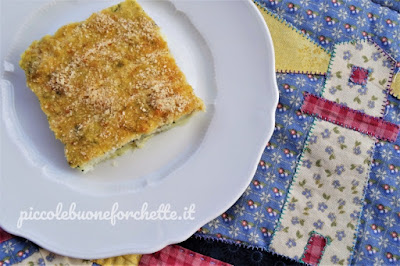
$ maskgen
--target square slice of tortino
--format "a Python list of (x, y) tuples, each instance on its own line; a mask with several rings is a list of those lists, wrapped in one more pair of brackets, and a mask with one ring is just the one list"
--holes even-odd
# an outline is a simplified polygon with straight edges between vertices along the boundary
[(23, 54), (20, 63), (21, 68), (25, 71), (28, 85), (38, 98), (43, 111), (47, 116), (50, 128), (58, 139), (65, 145), (65, 155), (70, 166), (86, 171), (92, 168), (94, 164), (111, 156), (123, 147), (142, 140), (153, 134), (169, 128), (178, 121), (188, 117), (194, 113), (205, 109), (202, 100), (197, 97), (171, 54), (159, 28), (135, 0), (126, 1), (91, 15), (87, 20), (62, 26), (53, 36), (46, 35), (39, 41), (34, 41)]

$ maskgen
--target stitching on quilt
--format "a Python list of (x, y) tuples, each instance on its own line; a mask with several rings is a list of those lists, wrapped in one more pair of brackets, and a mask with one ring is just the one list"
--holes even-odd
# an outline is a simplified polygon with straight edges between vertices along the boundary
[(277, 69), (276, 72), (276, 73), (287, 74), (300, 74), (311, 75), (315, 75), (326, 76), (326, 72), (307, 71), (303, 71), (289, 70), (286, 69), (286, 70)]
[[(387, 88), (386, 103), (388, 100), (389, 94), (393, 95), (393, 96), (397, 97), (391, 87), (392, 83), (393, 83), (393, 79), (395, 75), (395, 70), (394, 72), (395, 67), (394, 67), (390, 70), (392, 71), (389, 78), (387, 86)], [(384, 106), (381, 112), (381, 117), (385, 116), (384, 115), (385, 110), (385, 106)]]
[[(347, 128), (381, 139), (392, 142), (394, 142), (397, 138), (400, 128), (399, 126), (390, 122), (386, 121), (381, 118), (374, 117), (353, 109), (347, 107), (328, 100), (314, 95), (306, 92), (304, 94), (304, 101), (302, 106), (301, 111), (310, 115), (312, 115), (326, 121), (339, 125), (345, 128)], [(343, 110), (344, 110), (348, 113), (349, 112), (355, 113), (367, 118), (367, 119), (374, 120), (379, 123), (393, 127), (397, 129), (397, 133), (395, 130), (395, 135), (393, 139), (389, 139), (382, 135), (378, 134), (373, 131), (365, 131), (356, 126), (351, 125), (351, 123), (346, 124), (346, 121), (343, 123), (333, 119), (329, 117), (307, 109), (309, 101), (310, 103), (310, 98), (314, 98), (318, 101), (322, 101), (330, 105), (336, 106)], [(380, 128), (380, 125), (375, 126)], [(368, 122), (363, 122), (366, 123)]]
[[(379, 44), (374, 41), (371, 37), (367, 37), (365, 40), (364, 38), (364, 42), (368, 42), (368, 41), (374, 45), (380, 53), (388, 59), (389, 59), (393, 62), (396, 63), (396, 60), (389, 54), (383, 49), (381, 48)], [(392, 66), (391, 71), (387, 85), (387, 89), (381, 91), (384, 93), (385, 97), (385, 103), (386, 101), (387, 103), (390, 92), (392, 82), (394, 74), (394, 66)], [(384, 117), (385, 107), (383, 104), (379, 117), (382, 118)]]
[(285, 213), (287, 205), (289, 199), (292, 194), (291, 192), (293, 188), (295, 181), (296, 183), (298, 173), (299, 171), (299, 167), (301, 166), (305, 152), (307, 149), (308, 145), (308, 141), (314, 129), (316, 121), (316, 119), (315, 118), (310, 128), (310, 130), (305, 141), (304, 147), (296, 166), (295, 173), (293, 177), (292, 181), (288, 189), (288, 190), (284, 205), (283, 205), (280, 216), (275, 226), (268, 249), (269, 251), (276, 252), (269, 248), (272, 246), (272, 245), (275, 239), (276, 232), (277, 232), (281, 225), (281, 220)]
[[(267, 248), (253, 245), (246, 243), (242, 243), (241, 241), (224, 238), (220, 238), (216, 236), (212, 235), (205, 235), (201, 233), (196, 233), (194, 236), (194, 237), (205, 240), (210, 240), (223, 243), (234, 245), (244, 248), (255, 250), (264, 251), (268, 251)], [(292, 260), (294, 259), (290, 258), (288, 258)]]
[[(391, 85), (393, 81), (395, 66), (397, 61), (388, 53), (383, 49), (381, 48), (379, 44), (374, 41), (371, 37), (366, 37), (368, 38), (364, 39), (364, 42), (367, 41), (371, 42), (377, 49), (377, 50), (383, 54), (383, 56), (386, 56), (386, 58), (391, 60), (394, 64), (391, 69), (391, 73), (387, 84), (387, 90), (385, 90), (381, 91), (385, 94), (385, 102), (389, 101), (388, 100), (389, 94), (392, 94)], [(385, 110), (385, 106), (382, 106), (382, 107), (379, 118), (383, 118), (384, 116)], [(343, 42), (343, 44), (345, 43), (347, 42)]]
[[(283, 205), (281, 213), (279, 218), (274, 229), (268, 249), (269, 251), (276, 252), (270, 249), (270, 248), (275, 239), (275, 236), (278, 229), (281, 225), (281, 221), (286, 209), (286, 207), (288, 203), (288, 199), (290, 198), (291, 192), (296, 181), (298, 176), (299, 168), (301, 166), (302, 160), (307, 149), (309, 145), (309, 139), (312, 134), (313, 131), (316, 123), (316, 118), (312, 123), (309, 131), (302, 151), (298, 162), (297, 163), (294, 176), (293, 177), (291, 184), (289, 186), (284, 205)], [(333, 62), (336, 55), (336, 45), (332, 51), (332, 55), (328, 65), (327, 73), (330, 73), (331, 69), (332, 62)], [(323, 88), (321, 92), (321, 96), (323, 94), (326, 88), (327, 79), (326, 81), (325, 79)]]
[[(288, 190), (284, 205), (282, 209), (281, 214), (278, 220), (274, 229), (268, 249), (271, 253), (276, 253), (271, 247), (274, 241), (275, 237), (277, 231), (281, 225), (281, 221), (286, 209), (287, 204), (290, 197), (293, 186), (297, 179), (298, 171), (300, 166), (306, 150), (307, 150), (309, 137), (311, 136), (315, 126), (316, 120), (315, 118), (309, 131), (299, 160), (297, 164), (294, 176)], [(341, 44), (371, 41), (380, 48), (372, 39), (368, 38), (358, 39), (349, 41), (341, 42), (336, 43), (332, 51), (332, 55), (326, 73), (330, 73), (331, 69), (332, 63), (336, 55), (336, 51), (337, 45)], [(360, 228), (361, 219), (361, 215), (366, 205), (363, 205), (360, 209), (360, 215), (358, 219), (356, 228), (354, 231), (353, 246), (352, 244), (350, 255), (350, 261), (354, 260), (353, 259), (355, 250), (354, 247), (356, 243)], [(367, 185), (369, 181), (370, 177), (371, 168), (371, 164), (369, 164), (369, 170), (367, 174), (367, 178), (365, 179), (363, 193), (364, 191), (363, 200), (366, 196)], [(325, 92), (327, 80), (325, 80), (321, 95)], [(394, 61), (396, 62), (393, 58), (381, 49), (378, 49)], [(388, 98), (389, 90), (384, 90), (382, 91)], [(384, 113), (385, 108), (383, 106), (382, 114), (382, 118)], [(388, 86), (390, 86), (392, 78), (389, 83), (388, 81)], [(394, 71), (392, 71), (392, 75), (394, 75)], [(305, 262), (299, 261), (303, 264)]]
[[(260, 227), (265, 223), (267, 223), (263, 225), (268, 225), (266, 229), (268, 230), (268, 236), (264, 235), (265, 239), (262, 243), (258, 243), (252, 242), (248, 240), (249, 233), (245, 233), (241, 239), (235, 236), (230, 235), (228, 231), (226, 237), (223, 233), (225, 227), (221, 227), (223, 231), (219, 231), (219, 229), (211, 229), (206, 225), (196, 233), (200, 238), (205, 239), (209, 239), (226, 243), (235, 244), (238, 239), (240, 239), (239, 246), (247, 247), (247, 245), (253, 245), (257, 248), (258, 247), (268, 247), (269, 243), (271, 239), (271, 234), (273, 233), (273, 229), (279, 217), (279, 214), (283, 206), (286, 192), (293, 176), (295, 165), (291, 166), (291, 167), (291, 175), (290, 179), (286, 181), (285, 187), (283, 189), (285, 193), (282, 198), (282, 194), (275, 202), (279, 205), (275, 207), (278, 213), (276, 217), (272, 218), (269, 220), (264, 222), (260, 222), (256, 229), (258, 232), (253, 231), (261, 235), (259, 230), (263, 228), (257, 228)], [(323, 84), (323, 80), (321, 80), (318, 75), (314, 75), (314, 80), (318, 80), (318, 91), (314, 93), (319, 93)], [(307, 135), (311, 124), (314, 119), (315, 118), (309, 117), (307, 119), (307, 128), (304, 132), (304, 135)], [(263, 179), (261, 178), (266, 178), (263, 171), (261, 169), (257, 169), (256, 174), (262, 175), (257, 178), (252, 181)], [(292, 159), (294, 165), (298, 158), (301, 153), (302, 149), (301, 147), (300, 150), (296, 149), (295, 158)], [(301, 114), (300, 110), (301, 102), (299, 102), (297, 108), (292, 112), (297, 111), (299, 116), (306, 117), (305, 115)], [(288, 140), (288, 144), (295, 145), (295, 141), (290, 138)], [(274, 146), (277, 144), (271, 142), (266, 148), (271, 145)], [(313, 86), (314, 82), (310, 82), (308, 86)], [(271, 207), (271, 205), (264, 204), (266, 205), (263, 207)], [(289, 127), (285, 127), (285, 130), (289, 130)], [(304, 136), (302, 136), (303, 140), (302, 143), (304, 143)], [(227, 241), (224, 239), (232, 240), (234, 241)], [(261, 157), (260, 162), (264, 161)], [(222, 235), (218, 235), (217, 233), (222, 233)], [(271, 185), (270, 189), (272, 190), (273, 188)], [(308, 80), (306, 76), (304, 78)], [(306, 89), (305, 85), (303, 89)], [(210, 232), (206, 229), (210, 229)], [(242, 205), (237, 203), (235, 204)], [(268, 216), (268, 213), (265, 214)], [(294, 83), (294, 76), (293, 81)], [(266, 166), (269, 167), (271, 166)], [(279, 204), (278, 202), (279, 199)], [(238, 221), (239, 224), (239, 220)]]
[[(283, 257), (287, 259), (296, 263), (299, 261), (285, 255), (279, 254), (276, 252), (272, 250), (270, 250), (266, 247), (260, 247), (248, 244), (249, 243), (244, 243), (235, 241), (230, 239), (220, 238), (214, 237), (216, 236), (198, 234), (198, 233), (193, 236), (196, 238), (204, 240), (211, 240), (211, 241), (224, 243), (237, 246), (244, 248), (268, 252), (278, 257)], [(303, 262), (300, 263), (304, 264)]]
[[(373, 8), (380, 9), (385, 9), (388, 11), (393, 10), (392, 8), (388, 6), (384, 6), (379, 3), (378, 4), (375, 0), (371, 0), (371, 7), (369, 8), (375, 9)], [(349, 42), (350, 41), (341, 41), (343, 42), (339, 42), (333, 43), (332, 48), (326, 47), (328, 48), (322, 48), (325, 50), (329, 53), (329, 52), (334, 50), (334, 46), (337, 44)], [(366, 37), (354, 39), (355, 40), (371, 39), (372, 41), (372, 36), (368, 35)], [(255, 1), (261, 1), (259, 0), (252, 0)], [(316, 41), (312, 40), (310, 41), (314, 42)], [(397, 67), (400, 67), (400, 63), (399, 61), (399, 66)], [(394, 10), (394, 11), (398, 12), (395, 10)], [(274, 15), (276, 14), (274, 13), (273, 13)], [(261, 6), (263, 7), (262, 4)], [(379, 36), (374, 36), (377, 37)], [(393, 58), (392, 55), (391, 57)], [(384, 10), (383, 12), (385, 12)]]
[[(337, 45), (346, 44), (351, 43), (349, 44), (353, 44), (359, 42), (369, 42), (373, 44), (381, 54), (392, 61), (394, 64), (391, 69), (391, 73), (387, 84), (387, 89), (382, 91), (385, 95), (385, 101), (387, 102), (389, 95), (390, 94), (396, 97), (397, 96), (392, 93), (394, 93), (391, 88), (391, 85), (393, 81), (393, 77), (395, 76), (394, 70), (395, 70), (396, 63), (399, 64), (400, 62), (398, 62), (388, 53), (383, 49), (382, 49), (380, 45), (375, 42), (371, 37), (367, 37), (362, 39), (360, 38), (355, 39), (348, 41), (344, 41), (336, 43), (335, 44), (334, 52), (335, 50)], [(379, 118), (383, 118), (385, 110), (385, 106), (382, 106), (382, 107)], [(330, 70), (331, 62), (330, 62), (326, 73), (330, 73)]]
[[(392, 88), (393, 80), (393, 78), (397, 75), (398, 75), (398, 79), (400, 79), (400, 71), (396, 72), (398, 73), (393, 73), (392, 79), (390, 83), (389, 93), (395, 97), (395, 98), (399, 98), (400, 100), (400, 94), (396, 94)], [(398, 67), (400, 67), (400, 66), (400, 62), (396, 63), (399, 65)]]
[(318, 266), (325, 252), (327, 246), (331, 244), (331, 239), (328, 238), (317, 232), (313, 230), (313, 231), (310, 232), (309, 235), (310, 236), (304, 249), (303, 255), (301, 256), (299, 260), (302, 262), (307, 264), (307, 263), (303, 261), (303, 260), (308, 249), (312, 242), (312, 238), (316, 235), (317, 235), (325, 239), (326, 243), (324, 247), (321, 252), (321, 255), (317, 263)]
[[(334, 47), (331, 60), (328, 66), (327, 74), (331, 72), (331, 64), (335, 56), (336, 48), (338, 44), (353, 43), (360, 41), (369, 41), (373, 43), (378, 50), (382, 53), (388, 58), (395, 62), (395, 66), (400, 67), (400, 62), (398, 62), (388, 53), (377, 44), (371, 37), (367, 37), (367, 38), (341, 42), (336, 43)], [(356, 229), (354, 232), (354, 236), (352, 248), (349, 261), (352, 262), (354, 258), (355, 251), (355, 247), (360, 230), (361, 226), (361, 221), (363, 213), (367, 205), (363, 203), (357, 223)], [(363, 196), (362, 197), (362, 202), (364, 202), (367, 195), (368, 186), (368, 182), (369, 182), (372, 169), (372, 165), (370, 162), (366, 180), (364, 184)], [(388, 89), (383, 91), (386, 95), (386, 102), (388, 101), (389, 93), (393, 95), (392, 93), (391, 86), (395, 73), (394, 72), (395, 67), (392, 67), (391, 71), (391, 75), (387, 85)], [(384, 118), (385, 108), (383, 105), (380, 118)], [(322, 95), (325, 90), (326, 80), (321, 94)], [(376, 145), (375, 143), (374, 147), (373, 152), (375, 151)], [(302, 155), (304, 153), (304, 149), (303, 151)], [(313, 124), (314, 126), (315, 120)]]
[[(274, 250), (263, 248), (258, 247), (260, 246), (254, 246), (250, 245), (247, 243), (240, 242), (238, 243), (233, 240), (229, 240), (222, 238), (218, 238), (214, 236), (206, 236), (197, 234), (195, 237), (199, 237), (201, 239), (209, 239), (213, 241), (218, 241), (236, 245), (239, 246), (249, 248), (260, 250), (267, 250), (273, 254), (283, 256), (293, 261), (297, 261), (293, 259), (293, 258), (276, 253)], [(355, 250), (354, 247), (357, 240), (357, 237), (359, 233), (360, 227), (361, 226), (360, 221), (362, 217), (362, 213), (365, 208), (365, 204), (361, 209), (361, 213), (358, 220), (356, 228), (354, 232), (354, 238), (353, 243), (352, 250), (350, 254), (350, 260), (352, 260), (354, 255)], [(370, 180), (371, 164), (370, 165), (367, 177), (368, 175), (368, 177), (365, 182), (363, 199), (365, 199), (366, 195), (366, 191), (369, 187), (365, 184), (368, 184), (368, 180)], [(352, 41), (348, 41), (351, 42), (364, 42), (364, 43), (368, 40), (364, 39), (360, 39), (362, 40)], [(330, 64), (329, 63), (328, 68), (328, 72), (330, 72)], [(311, 127), (310, 133), (311, 133), (314, 123)], [(325, 86), (324, 85), (323, 91), (325, 90)], [(297, 162), (301, 164), (301, 161)], [(270, 242), (272, 243), (273, 238)], [(341, 42), (344, 43), (348, 43), (346, 42)], [(388, 90), (384, 90), (382, 91), (386, 91)], [(304, 154), (304, 150), (303, 148), (303, 152)], [(288, 193), (287, 198), (289, 195)], [(332, 57), (331, 60), (333, 59)]]
[[(349, 255), (348, 256), (346, 260), (350, 259), (353, 251), (356, 237), (354, 237), (358, 235), (358, 228), (360, 225), (361, 212), (364, 206), (360, 204), (361, 205), (355, 206), (354, 207), (354, 211), (357, 211), (358, 213), (356, 220), (352, 220), (357, 222), (357, 224), (353, 225), (352, 226), (351, 231), (349, 230), (346, 234), (348, 233), (347, 244), (346, 242), (347, 247), (347, 251), (344, 253)], [(281, 225), (276, 233), (276, 241), (272, 243), (272, 247), (276, 248), (278, 247), (283, 248), (286, 246), (284, 246), (282, 241), (278, 242), (278, 236), (286, 237), (281, 233), (283, 226), (283, 224), (285, 224), (284, 226), (291, 226), (289, 218), (294, 216), (289, 216), (294, 213), (289, 212), (289, 208), (288, 206), (288, 211), (284, 213), (286, 216), (282, 219), (279, 220), (282, 222), (282, 227)], [(359, 186), (358, 193), (359, 197), (364, 198), (365, 198), (365, 194), (363, 195), (360, 194), (365, 193), (366, 185), (368, 183), (369, 177), (370, 176), (368, 171), (363, 173), (363, 177), (360, 177), (359, 181), (361, 186)], [(298, 192), (299, 192), (300, 187), (298, 186), (299, 182), (295, 183), (294, 181), (292, 184), (295, 188), (296, 190), (292, 189), (291, 197), (296, 194), (300, 197)], [(298, 180), (300, 177), (305, 178), (307, 179), (307, 175), (303, 175), (302, 173), (304, 173), (301, 167), (296, 174)], [(369, 165), (365, 168), (369, 169), (371, 164), (371, 156), (367, 156), (364, 161), (364, 165), (365, 164)], [(319, 131), (320, 134), (323, 130), (317, 130), (322, 128), (318, 127), (318, 123), (322, 120), (316, 119), (317, 122), (315, 127), (312, 132)], [(300, 245), (296, 245), (298, 246), (296, 253), (291, 253), (291, 256), (297, 255), (301, 255), (301, 251), (298, 250), (299, 246)], [(374, 143), (372, 139), (371, 139), (367, 142), (372, 142), (367, 146), (373, 149), (374, 145)], [(308, 159), (310, 159), (310, 157), (307, 158), (309, 152), (305, 152), (303, 160)], [(329, 258), (325, 257), (321, 260), (326, 262), (323, 263), (327, 263), (330, 264), (326, 261)], [(329, 253), (332, 253), (330, 248), (326, 248)], [(294, 236), (295, 229), (291, 233), (293, 234), (288, 236)], [(305, 245), (305, 243), (300, 246), (302, 250)], [(290, 197), (286, 202), (292, 202)], [(306, 147), (312, 147), (310, 143), (306, 143), (309, 145)], [(342, 224), (343, 228), (346, 227), (344, 222)], [(299, 240), (302, 236), (297, 236), (297, 232), (296, 235)], [(344, 263), (344, 258), (342, 259), (340, 263)], [(338, 244), (341, 242), (336, 242), (334, 243)], [(290, 249), (290, 247), (286, 242), (286, 244)], [(340, 133), (334, 132), (338, 135)], [(354, 133), (353, 134), (353, 136), (357, 136)], [(301, 208), (299, 208), (300, 212), (301, 214)], [(307, 227), (305, 228), (310, 228), (311, 231), (311, 227)], [(315, 147), (316, 150), (319, 147)], [(346, 246), (344, 246), (344, 249), (346, 249)], [(300, 186), (302, 186), (301, 183), (300, 181)], [(296, 210), (299, 207), (297, 206)], [(331, 235), (329, 234), (327, 233), (327, 235)], [(297, 256), (295, 257), (297, 260)], [(369, 153), (368, 151), (366, 154)], [(293, 207), (292, 212), (294, 209)], [(316, 227), (315, 224), (314, 227)], [(346, 226), (349, 227), (349, 225)], [(294, 246), (296, 246), (295, 243)]]
[[(353, 65), (352, 67), (352, 71), (350, 76), (349, 81), (355, 84), (360, 85), (365, 85), (367, 84), (369, 71), (367, 69)], [(365, 75), (366, 76), (362, 78), (362, 81), (357, 78), (356, 80), (354, 76), (356, 71), (358, 71)]]
[(289, 22), (283, 18), (279, 17), (277, 14), (273, 13), (257, 1), (253, 0), (254, 4), (255, 4), (262, 9), (268, 14), (287, 26), (288, 27), (300, 34), (301, 36), (314, 44), (326, 53), (331, 54), (331, 52), (326, 49), (319, 44), (314, 40), (302, 32)]
[(380, 45), (373, 40), (372, 38), (368, 37), (367, 36), (366, 40), (369, 41), (375, 45), (375, 46), (378, 50), (379, 51), (389, 59), (395, 63), (397, 63), (397, 60), (388, 53), (383, 49), (382, 49)]
[[(400, 63), (393, 57), (383, 49), (381, 48), (379, 44), (378, 44), (371, 38), (367, 38), (371, 43), (375, 45), (375, 46), (386, 58), (391, 60), (394, 63), (391, 69), (391, 73), (388, 81), (386, 93), (386, 99), (385, 99), (387, 102), (389, 94), (391, 94), (395, 96), (393, 91), (392, 91), (391, 87), (395, 73), (394, 72), (396, 65)], [(384, 105), (381, 111), (381, 117), (383, 118), (385, 110), (385, 106)]]

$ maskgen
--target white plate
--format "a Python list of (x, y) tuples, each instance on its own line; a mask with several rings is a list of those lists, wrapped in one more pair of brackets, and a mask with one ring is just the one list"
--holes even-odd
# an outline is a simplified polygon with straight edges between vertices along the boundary
[[(46, 3), (37, 11), (30, 14), (18, 32), (5, 60), (9, 67), (2, 73), (1, 90), (1, 143), (0, 224), (5, 230), (29, 239), (41, 246), (62, 255), (83, 258), (99, 258), (131, 253), (150, 253), (158, 250), (169, 244), (183, 241), (189, 237), (200, 227), (226, 210), (240, 197), (252, 178), (259, 158), (274, 129), (274, 115), (278, 97), (274, 69), (274, 56), (272, 42), (267, 28), (263, 19), (252, 2), (246, 0), (238, 1), (217, 1), (203, 0), (181, 1), (151, 1), (139, 0), (145, 10), (161, 28), (178, 63), (199, 96), (204, 100), (207, 106), (207, 113), (196, 115), (186, 124), (152, 138), (144, 147), (117, 158), (117, 166), (112, 166), (110, 162), (104, 162), (86, 175), (69, 168), (64, 157), (62, 144), (54, 138), (36, 97), (26, 86), (24, 73), (18, 66), (19, 57), (32, 41), (46, 34), (51, 34), (62, 25), (87, 18), (91, 13), (112, 5), (119, 1), (60, 0)], [(68, 209), (72, 203), (76, 204), (76, 211), (110, 211), (116, 202), (120, 211), (140, 211), (144, 203), (148, 204), (148, 211), (157, 210), (161, 203), (168, 204), (181, 215), (184, 208), (195, 204), (194, 220), (139, 220), (132, 218), (125, 220), (117, 220), (115, 226), (108, 220), (26, 220), (19, 229), (17, 223), (23, 210), (27, 213), (36, 211), (55, 212), (58, 203), (63, 204), (63, 210)], [(20, 12), (21, 4), (7, 10), (7, 14)], [(33, 0), (20, 0), (14, 2), (31, 2)]]

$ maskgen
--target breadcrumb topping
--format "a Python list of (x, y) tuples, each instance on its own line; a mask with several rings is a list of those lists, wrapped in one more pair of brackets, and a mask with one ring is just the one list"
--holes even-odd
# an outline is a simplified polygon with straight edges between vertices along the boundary
[(91, 15), (86, 21), (70, 24), (62, 27), (52, 36), (45, 36), (42, 40), (33, 42), (23, 55), (20, 64), (26, 73), (28, 85), (39, 99), (42, 109), (46, 114), (55, 136), (65, 144), (65, 154), (71, 167), (81, 167), (111, 150), (117, 149), (131, 141), (154, 132), (159, 128), (197, 110), (204, 110), (204, 104), (194, 93), (192, 87), (188, 84), (184, 75), (179, 69), (169, 51), (167, 44), (163, 39), (158, 27), (151, 18), (147, 16), (137, 2), (133, 0), (126, 1), (97, 13)]

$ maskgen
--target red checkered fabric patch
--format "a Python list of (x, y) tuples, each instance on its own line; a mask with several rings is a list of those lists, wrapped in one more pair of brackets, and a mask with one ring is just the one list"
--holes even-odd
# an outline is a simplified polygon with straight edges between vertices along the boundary
[(181, 247), (176, 245), (170, 245), (159, 251), (155, 253), (151, 254), (147, 254), (143, 255), (140, 261), (139, 266), (168, 266), (172, 265), (187, 266), (207, 266), (211, 265), (216, 266), (229, 266), (230, 264), (208, 257)]
[(361, 67), (356, 66), (352, 66), (352, 70), (351, 72), (350, 79), (349, 80), (355, 84), (362, 85), (366, 85), (368, 78), (369, 71), (368, 70)]
[(312, 265), (318, 265), (320, 260), (321, 260), (327, 241), (323, 236), (316, 234), (312, 234), (308, 242), (306, 247), (305, 252), (301, 260), (305, 263)]
[(301, 108), (302, 112), (315, 116), (319, 118), (360, 132), (377, 138), (378, 139), (394, 142), (398, 136), (400, 128), (398, 125), (391, 123), (382, 119), (367, 115), (359, 111), (351, 109), (347, 107), (311, 94), (305, 92), (304, 97), (304, 102)]
[(6, 232), (1, 228), (0, 229), (0, 243), (1, 243), (10, 239), (14, 237), (13, 236)]

